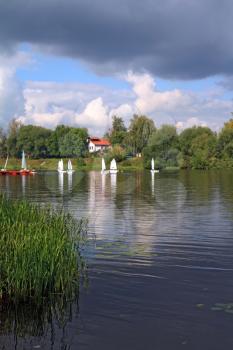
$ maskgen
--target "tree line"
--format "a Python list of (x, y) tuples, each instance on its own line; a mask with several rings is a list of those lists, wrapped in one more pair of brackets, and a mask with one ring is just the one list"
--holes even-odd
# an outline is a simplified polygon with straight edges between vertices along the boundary
[(9, 125), (8, 130), (5, 134), (2, 128), (0, 131), (0, 156), (4, 158), (7, 154), (11, 157), (21, 157), (22, 151), (23, 149), (27, 155), (32, 158), (67, 157), (80, 157), (85, 155), (87, 150), (87, 144), (88, 132), (86, 128), (78, 128), (62, 125), (58, 125), (55, 130), (48, 129), (40, 126), (30, 125), (24, 125), (16, 120), (13, 120)]
[(163, 125), (159, 128), (156, 128), (153, 121), (145, 116), (141, 116), (135, 115), (131, 120), (128, 130), (126, 128), (121, 118), (117, 117), (113, 117), (113, 122), (111, 131), (106, 135), (110, 140), (113, 146), (112, 153), (120, 159), (127, 157), (127, 154), (137, 155), (142, 155), (145, 168), (149, 168), (152, 157), (155, 159), (155, 166), (160, 169), (166, 167), (176, 167), (188, 169), (203, 169), (229, 167), (233, 167), (233, 118), (225, 123), (221, 131), (218, 134), (207, 127), (195, 126), (185, 129), (179, 135), (175, 126), (171, 125)]
[[(149, 169), (151, 158), (155, 158), (155, 164), (157, 168), (171, 167), (177, 167), (189, 169), (206, 169), (216, 167), (233, 167), (233, 118), (225, 123), (221, 131), (218, 134), (207, 127), (196, 126), (186, 129), (179, 133), (174, 125), (163, 125), (159, 128), (156, 127), (152, 119), (142, 115), (134, 115), (131, 120), (128, 128), (126, 128), (123, 119), (117, 116), (113, 116), (111, 129), (104, 136), (112, 143), (112, 148), (106, 152), (106, 157), (114, 157), (119, 161), (135, 156), (142, 156), (145, 167)], [(59, 125), (53, 130), (39, 126), (31, 125), (25, 125), (15, 120), (10, 122), (7, 133), (0, 129), (0, 157), (5, 157), (8, 155), (12, 157), (20, 157), (23, 148), (30, 158), (69, 157), (85, 157), (89, 156), (87, 146), (88, 130), (85, 128), (81, 128)]]

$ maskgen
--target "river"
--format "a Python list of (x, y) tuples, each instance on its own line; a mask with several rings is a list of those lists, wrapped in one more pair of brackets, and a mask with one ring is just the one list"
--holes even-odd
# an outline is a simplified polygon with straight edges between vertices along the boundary
[(162, 172), (153, 176), (150, 172), (126, 172), (115, 175), (102, 175), (97, 172), (77, 172), (71, 176), (49, 172), (27, 177), (0, 177), (0, 190), (13, 198), (26, 198), (35, 203), (50, 204), (58, 208), (63, 208), (77, 218), (86, 217), (89, 221), (88, 239), (84, 252), (88, 266), (88, 285), (82, 285), (78, 300), (71, 305), (62, 322), (51, 319), (44, 325), (42, 316), (38, 322), (38, 316), (25, 309), (24, 316), (10, 322), (4, 312), (0, 317), (0, 349), (51, 349), (72, 350), (76, 349), (101, 350), (130, 349), (167, 350), (185, 349), (194, 350), (229, 350), (233, 347), (233, 171), (228, 170), (219, 171), (186, 171)]

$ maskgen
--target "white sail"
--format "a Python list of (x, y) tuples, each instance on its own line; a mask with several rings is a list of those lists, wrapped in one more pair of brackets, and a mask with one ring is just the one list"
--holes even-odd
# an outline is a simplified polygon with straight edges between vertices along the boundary
[(115, 159), (113, 159), (110, 164), (110, 170), (117, 170), (117, 165)]
[(151, 164), (151, 170), (155, 171), (154, 170), (154, 159), (152, 157)]
[(64, 168), (63, 160), (61, 159), (58, 163), (58, 171), (63, 172)]
[(103, 173), (106, 169), (105, 161), (103, 157), (102, 159), (102, 171)]
[(6, 170), (8, 161), (8, 154), (7, 157), (4, 167), (4, 170)]
[(25, 156), (25, 152), (23, 150), (22, 155), (22, 161), (21, 168), (25, 170), (27, 169), (26, 160)]
[(72, 171), (73, 169), (71, 160), (69, 158), (68, 165), (68, 171)]

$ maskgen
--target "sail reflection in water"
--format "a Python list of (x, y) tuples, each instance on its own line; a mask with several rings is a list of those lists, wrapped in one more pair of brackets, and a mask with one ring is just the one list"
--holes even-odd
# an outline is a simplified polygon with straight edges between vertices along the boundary
[(21, 176), (22, 188), (22, 193), (24, 197), (25, 195), (26, 181), (26, 176), (21, 175), (23, 176)]
[(154, 192), (155, 192), (154, 188), (155, 184), (154, 179), (155, 181), (155, 176), (154, 172), (151, 172), (151, 188), (152, 196), (154, 196)]
[(73, 172), (69, 172), (67, 176), (68, 176), (68, 192), (72, 192), (72, 188), (73, 178)]
[(62, 173), (58, 173), (59, 188), (60, 195), (63, 195), (64, 193), (64, 174)]
[(110, 173), (111, 184), (111, 188), (112, 194), (116, 194), (117, 186), (117, 174), (113, 174), (115, 173), (111, 174)]

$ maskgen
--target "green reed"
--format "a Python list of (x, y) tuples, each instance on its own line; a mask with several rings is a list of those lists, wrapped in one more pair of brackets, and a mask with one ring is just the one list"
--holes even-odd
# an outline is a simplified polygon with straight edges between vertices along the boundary
[(86, 225), (85, 221), (81, 220), (77, 222), (72, 216), (61, 211), (58, 212), (49, 207), (44, 207), (29, 203), (26, 201), (12, 201), (0, 195), (0, 300), (25, 300), (30, 297), (37, 298), (50, 296), (53, 294), (72, 296), (77, 290), (81, 274), (84, 266), (84, 262), (81, 256), (81, 246), (84, 240), (86, 229)]

